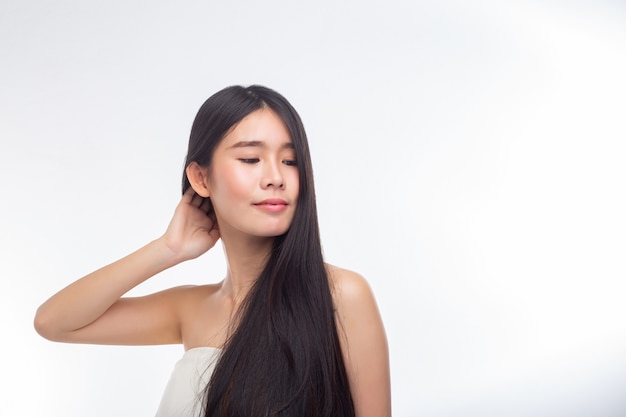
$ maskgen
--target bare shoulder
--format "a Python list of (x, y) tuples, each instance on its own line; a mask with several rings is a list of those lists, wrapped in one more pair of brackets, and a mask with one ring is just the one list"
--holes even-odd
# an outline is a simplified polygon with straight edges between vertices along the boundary
[(173, 298), (178, 299), (183, 299), (183, 300), (191, 298), (202, 297), (216, 292), (219, 288), (219, 284), (206, 284), (204, 285), (186, 285), (171, 287), (167, 289), (162, 291), (164, 293)]
[(360, 273), (328, 264), (326, 266), (328, 272), (331, 290), (336, 307), (341, 312), (348, 312), (345, 310), (360, 309), (369, 309), (373, 308), (377, 310), (375, 299), (371, 288), (367, 280)]
[(359, 273), (327, 264), (327, 267), (333, 300), (336, 309), (337, 319), (341, 334), (349, 341), (354, 340), (360, 343), (366, 338), (384, 338), (384, 328), (375, 297), (368, 281)]
[(194, 316), (198, 314), (198, 310), (205, 304), (207, 299), (219, 289), (218, 285), (183, 285), (169, 288), (141, 298), (152, 299), (153, 304), (169, 311), (172, 316), (177, 318), (179, 325), (184, 325), (190, 316)]
[(201, 346), (221, 346), (225, 343), (230, 317), (229, 311), (220, 300), (219, 292), (221, 284), (178, 287), (168, 290), (176, 306), (177, 315), (179, 319), (181, 340), (186, 349)]
[(181, 313), (198, 308), (199, 304), (203, 303), (219, 290), (219, 284), (209, 284), (207, 285), (189, 285), (173, 287), (165, 290), (160, 293), (164, 298), (168, 299), (172, 306)]
[(172, 287), (141, 297), (134, 297), (137, 299), (154, 299), (161, 303), (163, 303), (171, 308), (183, 308), (194, 300), (199, 298), (208, 292), (210, 292), (210, 286), (200, 285), (185, 285), (181, 286)]

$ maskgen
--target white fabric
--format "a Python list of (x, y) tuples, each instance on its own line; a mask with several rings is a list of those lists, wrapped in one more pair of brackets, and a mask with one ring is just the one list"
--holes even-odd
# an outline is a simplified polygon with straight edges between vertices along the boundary
[(182, 357), (176, 364), (166, 387), (155, 417), (198, 417), (200, 413), (204, 391), (210, 379), (221, 350), (213, 347), (198, 347), (187, 350)]

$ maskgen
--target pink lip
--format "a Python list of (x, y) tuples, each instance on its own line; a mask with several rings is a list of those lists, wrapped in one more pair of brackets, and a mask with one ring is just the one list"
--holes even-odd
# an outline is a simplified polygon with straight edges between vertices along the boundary
[(271, 199), (267, 199), (253, 204), (260, 209), (272, 212), (276, 212), (281, 211), (287, 208), (288, 204), (285, 200), (272, 198)]
[(287, 205), (287, 203), (285, 200), (276, 198), (269, 198), (271, 199), (266, 199), (262, 201), (255, 203), (255, 205)]

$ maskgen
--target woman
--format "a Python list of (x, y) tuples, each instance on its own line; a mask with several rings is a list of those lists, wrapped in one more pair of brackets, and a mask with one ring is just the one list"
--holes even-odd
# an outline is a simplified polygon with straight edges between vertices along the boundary
[[(274, 91), (260, 86), (233, 86), (216, 93), (202, 105), (193, 123), (183, 178), (183, 196), (165, 233), (139, 250), (76, 281), (47, 300), (36, 312), (35, 327), (41, 335), (56, 342), (135, 345), (183, 343), (185, 350), (166, 389), (157, 416), (358, 416), (387, 416), (391, 415), (388, 352), (383, 325), (373, 296), (365, 280), (356, 273), (324, 264), (318, 228), (312, 170), (306, 135), (299, 116), (286, 99)], [(177, 287), (142, 297), (122, 297), (126, 292), (163, 270), (199, 256), (213, 247), (221, 238), (227, 261), (227, 276), (218, 284)]]

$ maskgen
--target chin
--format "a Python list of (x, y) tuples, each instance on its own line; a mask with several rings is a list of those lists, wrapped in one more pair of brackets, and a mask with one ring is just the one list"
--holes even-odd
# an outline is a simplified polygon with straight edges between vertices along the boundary
[(287, 227), (280, 227), (268, 228), (264, 230), (259, 231), (259, 236), (266, 237), (277, 237), (282, 235), (286, 233), (289, 229), (288, 225)]
[(274, 238), (280, 236), (284, 234), (289, 230), (287, 229), (283, 229), (285, 230), (275, 231), (269, 231), (265, 233), (263, 233), (259, 236), (265, 237), (267, 237)]

